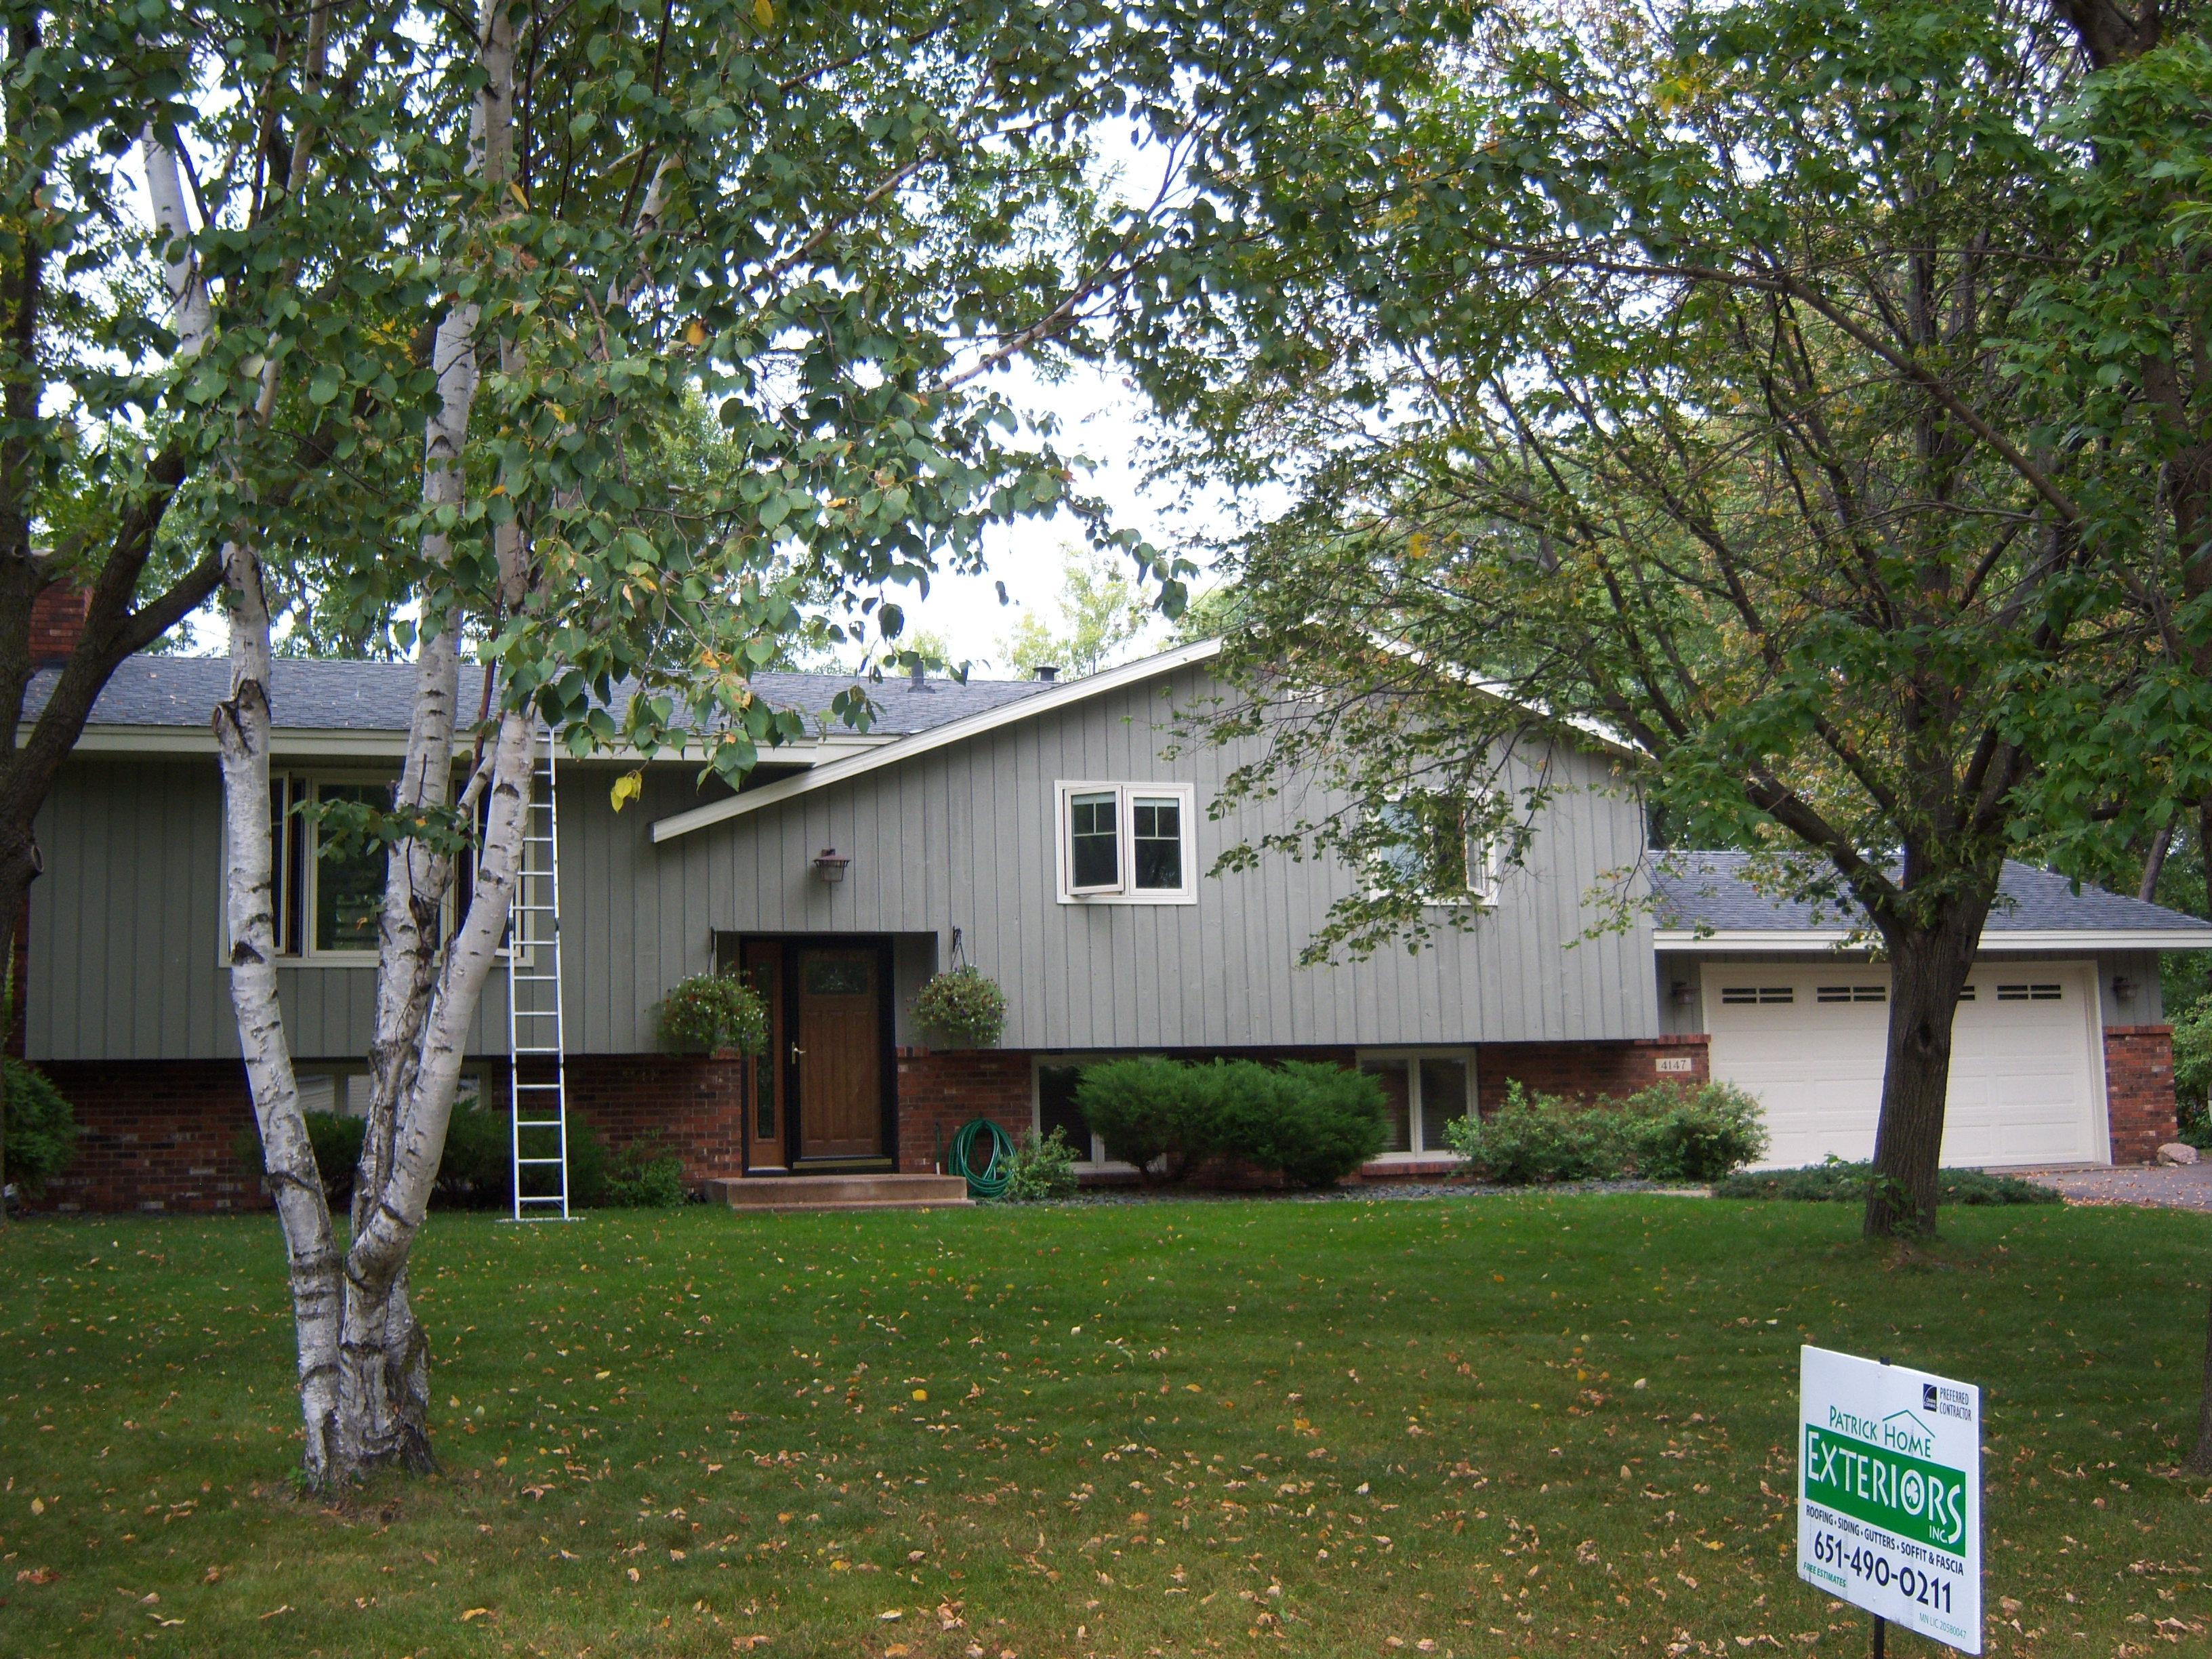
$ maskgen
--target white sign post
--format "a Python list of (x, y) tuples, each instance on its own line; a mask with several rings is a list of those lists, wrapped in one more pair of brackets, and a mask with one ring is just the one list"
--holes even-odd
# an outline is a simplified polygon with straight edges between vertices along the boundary
[(1806, 1346), (1801, 1354), (1797, 1573), (1805, 1582), (1875, 1615), (1874, 1653), (1882, 1654), (1884, 1622), (1894, 1622), (1971, 1655), (1982, 1652), (1980, 1396), (1978, 1388), (1905, 1368)]

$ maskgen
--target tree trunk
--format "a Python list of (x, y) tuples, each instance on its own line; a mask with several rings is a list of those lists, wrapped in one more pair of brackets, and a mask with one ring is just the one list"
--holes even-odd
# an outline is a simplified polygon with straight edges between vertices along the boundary
[(1911, 1232), (1931, 1236), (1936, 1231), (1939, 1169), (1956, 1007), (1968, 975), (1987, 908), (1984, 903), (1970, 919), (1949, 913), (1934, 927), (1899, 927), (1887, 939), (1892, 974), (1883, 1091), (1863, 1231), (1869, 1238)]
[(427, 1342), (407, 1301), (405, 1268), (427, 1208), (446, 1139), (471, 1026), (505, 930), (522, 854), (533, 720), (526, 713), (510, 711), (501, 715), (493, 758), (488, 817), (467, 909), (444, 957), (422, 1024), (410, 1084), (397, 1116), (390, 1173), (368, 1206), (346, 1260), (347, 1297), (340, 1347), (343, 1459), (349, 1471), (397, 1461), (420, 1470), (433, 1466), (428, 1429)]
[[(2197, 1441), (2185, 1467), (2194, 1474), (2212, 1475), (2212, 1310), (2209, 1309)], [(2198, 802), (2198, 854), (2206, 880), (2206, 910), (2212, 915), (2212, 796)]]
[(311, 1480), (326, 1486), (339, 1474), (337, 1346), (342, 1317), (341, 1264), (322, 1182), (301, 1111), (277, 993), (269, 769), (270, 624), (258, 560), (250, 549), (234, 544), (226, 550), (234, 605), (231, 626), (232, 688), (213, 717), (224, 784), (230, 987), (266, 1172), (289, 1255), (302, 1414), (306, 1425), (305, 1468)]

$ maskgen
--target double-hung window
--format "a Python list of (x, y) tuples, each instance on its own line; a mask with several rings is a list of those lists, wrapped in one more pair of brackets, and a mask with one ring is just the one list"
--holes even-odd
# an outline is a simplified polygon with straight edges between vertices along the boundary
[(1067, 903), (1195, 903), (1194, 793), (1192, 785), (1063, 781), (1057, 784), (1055, 823), (1060, 899)]

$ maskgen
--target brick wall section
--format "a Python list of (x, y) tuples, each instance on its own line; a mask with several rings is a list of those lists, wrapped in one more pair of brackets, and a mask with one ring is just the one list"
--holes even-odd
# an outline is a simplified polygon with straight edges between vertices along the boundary
[(244, 1067), (239, 1061), (53, 1062), (40, 1066), (71, 1105), (80, 1130), (77, 1157), (70, 1170), (48, 1187), (39, 1207), (73, 1211), (216, 1211), (267, 1208)]
[(2112, 1158), (2116, 1164), (2154, 1163), (2157, 1147), (2179, 1138), (2171, 1026), (2165, 1024), (2106, 1026), (2103, 1032)]
[(902, 1048), (896, 1052), (898, 1166), (901, 1173), (934, 1173), (960, 1126), (978, 1116), (990, 1119), (1017, 1139), (1032, 1126), (1031, 1055), (1026, 1051), (981, 1050), (935, 1051), (921, 1048)]
[[(1527, 1091), (1565, 1096), (1620, 1096), (1632, 1094), (1659, 1082), (1693, 1086), (1710, 1081), (1708, 1037), (1699, 1034), (1606, 1042), (1485, 1044), (1477, 1052), (1479, 1109), (1486, 1115), (1504, 1103), (1509, 1083), (1518, 1079)], [(1659, 1071), (1661, 1060), (1689, 1060), (1687, 1072)]]
[[(658, 1142), (682, 1158), (686, 1180), (696, 1186), (712, 1177), (738, 1175), (743, 1170), (746, 1061), (682, 1054), (570, 1055), (567, 1064), (568, 1097), (573, 1120), (580, 1120), (598, 1132), (612, 1151), (639, 1142)], [(496, 1085), (503, 1093), (507, 1081), (501, 1066)]]
[(33, 601), (28, 632), (29, 654), (34, 666), (58, 663), (68, 657), (84, 630), (90, 599), (88, 592), (57, 582), (41, 590)]

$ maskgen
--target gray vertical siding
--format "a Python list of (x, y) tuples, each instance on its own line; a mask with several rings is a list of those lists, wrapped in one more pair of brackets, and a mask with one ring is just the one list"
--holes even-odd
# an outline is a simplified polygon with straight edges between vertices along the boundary
[[(584, 1049), (617, 1051), (647, 1046), (649, 1006), (675, 980), (710, 965), (714, 931), (872, 933), (929, 937), (940, 960), (953, 927), (961, 927), (969, 957), (1008, 992), (1007, 1046), (1048, 1048), (1447, 1042), (1641, 1037), (1660, 1030), (1647, 923), (1583, 939), (1597, 916), (1591, 894), (1612, 872), (1634, 870), (1642, 849), (1641, 817), (1602, 759), (1578, 752), (1554, 758), (1568, 785), (1545, 813), (1528, 869), (1509, 872), (1496, 910), (1417, 955), (1388, 951), (1364, 963), (1301, 969), (1296, 959), (1351, 878), (1340, 866), (1270, 857), (1255, 873), (1200, 879), (1195, 906), (1064, 906), (1055, 899), (1054, 784), (1071, 778), (1195, 785), (1199, 868), (1268, 820), (1248, 812), (1216, 824), (1205, 813), (1235, 757), (1202, 748), (1163, 762), (1173, 719), (1164, 690), (1186, 706), (1209, 693), (1200, 670), (1077, 704), (655, 846), (651, 823), (696, 803), (689, 771), (649, 777), (643, 798), (616, 814), (606, 768), (571, 768), (562, 788), (564, 937), (582, 971), (571, 1039)], [(827, 887), (811, 873), (816, 853), (833, 846), (852, 860), (843, 883)], [(902, 954), (901, 1017), (921, 962)]]
[[(66, 766), (36, 824), (46, 869), (31, 892), (30, 975), (24, 999), (28, 1054), (36, 1060), (233, 1058), (240, 1053), (222, 957), (221, 784), (213, 757), (77, 758)], [(280, 968), (279, 979), (289, 1044), (300, 1060), (351, 1060), (366, 1054), (373, 1018), (374, 969), (302, 965)], [(487, 1054), (505, 1050), (505, 987), (495, 972), (476, 1023), (471, 1050)]]

